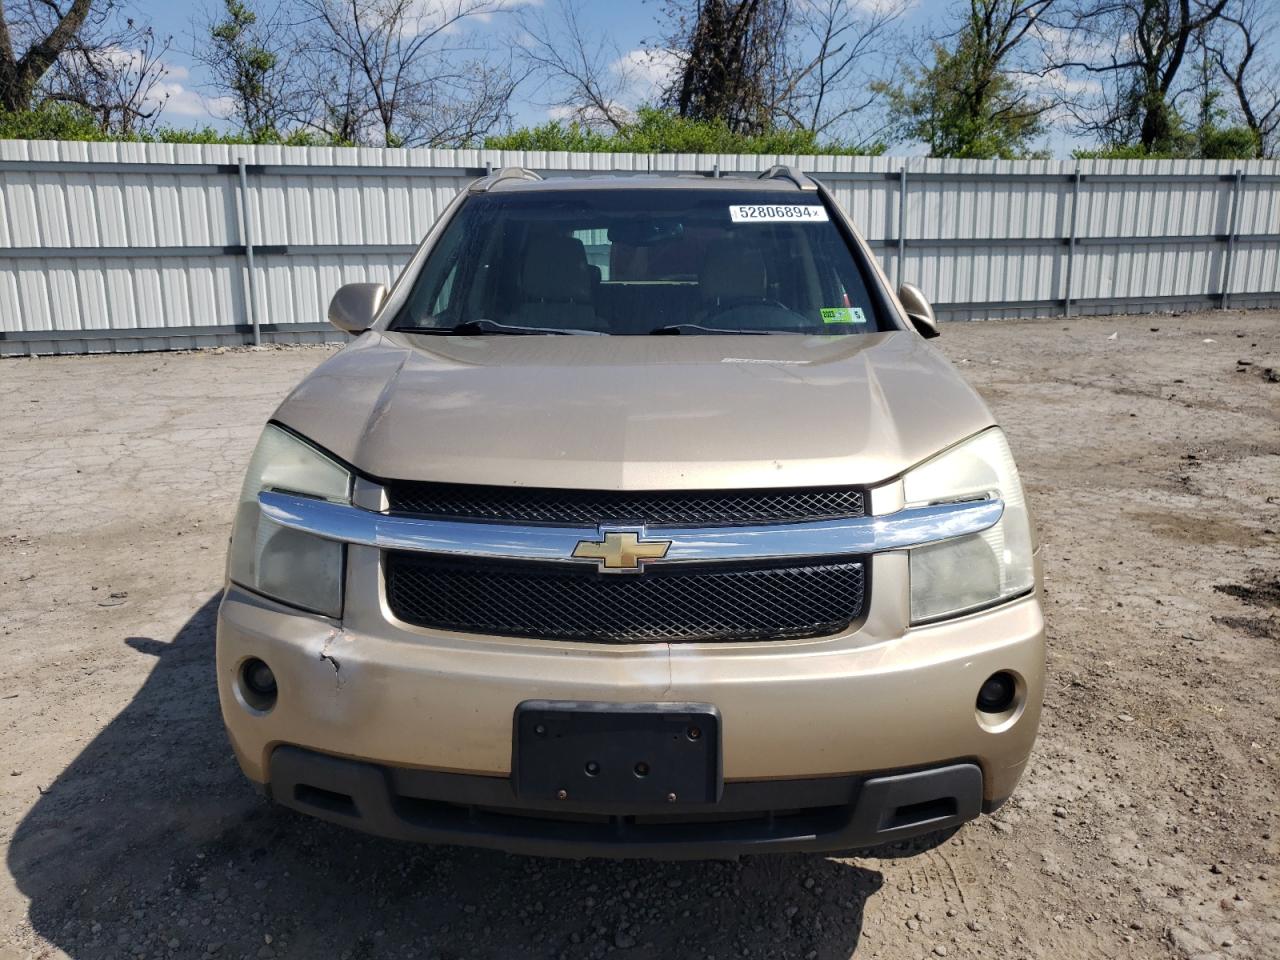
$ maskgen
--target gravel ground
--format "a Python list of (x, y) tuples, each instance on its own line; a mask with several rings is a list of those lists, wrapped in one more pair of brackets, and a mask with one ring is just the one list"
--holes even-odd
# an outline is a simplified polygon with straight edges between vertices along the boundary
[(328, 353), (326, 348), (18, 360), (0, 363), (6, 401), (0, 476), (0, 730), (0, 832), (8, 870), (0, 872), (0, 957), (639, 957), (882, 958), (1280, 957), (1280, 381), (1280, 314), (1252, 313), (947, 325), (939, 343), (986, 396), (1011, 435), (1039, 520), (1046, 557), (1050, 679), (1041, 738), (1018, 794), (1003, 810), (929, 846), (858, 859), (791, 856), (696, 864), (569, 862), (382, 842), (310, 821), (263, 803), (240, 778), (220, 727), (212, 676), (212, 625), (233, 498), (257, 430), (285, 390)]

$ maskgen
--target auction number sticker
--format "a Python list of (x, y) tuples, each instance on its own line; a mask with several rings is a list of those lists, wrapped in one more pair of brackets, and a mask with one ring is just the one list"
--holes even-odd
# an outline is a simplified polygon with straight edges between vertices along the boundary
[(817, 204), (789, 205), (750, 204), (752, 205), (731, 205), (729, 209), (732, 223), (747, 222), (756, 223), (763, 222), (829, 222), (829, 217), (825, 207)]

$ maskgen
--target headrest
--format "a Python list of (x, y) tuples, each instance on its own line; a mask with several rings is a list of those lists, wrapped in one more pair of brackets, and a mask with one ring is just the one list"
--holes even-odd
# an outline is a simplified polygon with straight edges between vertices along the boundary
[(699, 291), (702, 302), (713, 302), (765, 297), (767, 290), (767, 279), (764, 257), (758, 249), (744, 246), (741, 241), (719, 240), (709, 245), (699, 274)]
[(591, 301), (591, 286), (584, 246), (580, 240), (570, 237), (549, 235), (531, 237), (525, 251), (522, 272), (522, 300), (529, 301), (573, 302), (584, 303)]

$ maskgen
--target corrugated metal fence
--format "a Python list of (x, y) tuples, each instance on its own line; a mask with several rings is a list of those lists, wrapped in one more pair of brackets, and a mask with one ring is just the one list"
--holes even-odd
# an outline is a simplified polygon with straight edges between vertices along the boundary
[(821, 178), (858, 223), (894, 281), (913, 281), (933, 299), (940, 319), (961, 319), (1280, 305), (1280, 163), (1273, 161), (954, 161), (883, 157), (790, 157), (529, 153), (469, 150), (309, 148), (0, 141), (0, 354), (159, 349), (247, 342), (257, 319), (265, 341), (320, 340), (337, 334), (323, 323), (328, 298), (341, 283), (362, 280), (390, 282), (448, 201), (471, 179), (499, 166), (525, 165), (547, 176), (581, 176), (605, 172), (669, 174), (754, 172), (788, 162)]

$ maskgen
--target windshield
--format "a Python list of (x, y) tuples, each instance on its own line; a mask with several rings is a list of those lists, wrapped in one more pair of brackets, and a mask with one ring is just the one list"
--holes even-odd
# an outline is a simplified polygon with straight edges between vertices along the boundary
[(392, 329), (442, 333), (587, 333), (620, 335), (746, 333), (851, 334), (892, 328), (868, 293), (865, 269), (816, 195), (746, 189), (608, 189), (488, 193), (467, 199), (428, 256)]

